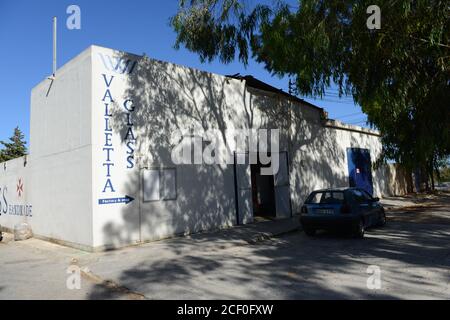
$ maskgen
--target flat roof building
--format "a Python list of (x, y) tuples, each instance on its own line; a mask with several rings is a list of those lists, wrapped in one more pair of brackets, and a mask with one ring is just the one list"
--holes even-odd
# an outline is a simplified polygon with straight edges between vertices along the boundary
[(304, 200), (311, 191), (321, 188), (360, 185), (378, 197), (391, 192), (385, 169), (371, 168), (382, 149), (378, 132), (329, 120), (324, 110), (249, 76), (223, 76), (97, 46), (91, 46), (58, 70), (53, 80), (46, 79), (36, 86), (31, 92), (30, 155), (3, 163), (0, 168), (0, 225), (11, 230), (18, 222), (27, 221), (36, 236), (87, 250), (98, 250), (165, 238), (172, 236), (252, 222), (257, 215), (284, 218), (297, 214)]

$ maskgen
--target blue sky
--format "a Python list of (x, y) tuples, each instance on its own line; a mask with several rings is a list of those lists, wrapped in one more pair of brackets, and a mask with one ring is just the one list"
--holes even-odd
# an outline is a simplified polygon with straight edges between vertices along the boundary
[[(245, 68), (237, 62), (225, 66), (217, 61), (202, 64), (198, 56), (183, 49), (174, 50), (175, 34), (168, 24), (169, 17), (176, 13), (178, 0), (155, 1), (135, 0), (92, 0), (88, 1), (42, 0), (37, 1), (27, 0), (0, 0), (0, 44), (3, 50), (0, 51), (0, 66), (1, 70), (0, 83), (0, 140), (5, 140), (12, 135), (14, 127), (19, 126), (24, 132), (29, 142), (29, 110), (31, 89), (51, 73), (52, 65), (52, 16), (58, 16), (58, 66), (62, 65), (92, 44), (104, 46), (137, 54), (145, 53), (151, 57), (220, 74), (250, 74), (276, 87), (287, 91), (288, 80), (271, 76), (262, 66), (253, 61)], [(329, 95), (323, 100), (305, 99), (329, 111), (330, 118), (337, 118), (349, 123), (362, 125), (365, 118), (359, 107), (355, 106), (351, 98), (338, 99), (335, 88), (331, 88)], [(81, 7), (81, 30), (70, 30), (66, 29), (67, 7), (73, 3)]]

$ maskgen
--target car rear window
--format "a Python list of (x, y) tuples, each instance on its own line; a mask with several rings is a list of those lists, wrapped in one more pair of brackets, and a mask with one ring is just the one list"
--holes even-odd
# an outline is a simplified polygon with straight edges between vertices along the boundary
[(326, 191), (322, 192), (313, 192), (308, 198), (306, 202), (306, 203), (311, 204), (339, 204), (344, 202), (344, 192), (340, 191)]

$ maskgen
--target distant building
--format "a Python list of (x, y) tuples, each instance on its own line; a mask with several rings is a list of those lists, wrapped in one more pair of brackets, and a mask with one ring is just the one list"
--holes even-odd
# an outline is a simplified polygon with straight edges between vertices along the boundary
[[(248, 76), (222, 76), (92, 45), (58, 70), (54, 79), (45, 79), (31, 91), (30, 156), (0, 164), (0, 226), (11, 229), (16, 224), (25, 220), (31, 225), (35, 236), (88, 250), (97, 250), (128, 245), (172, 236), (252, 222), (255, 216), (290, 217), (298, 213), (305, 197), (317, 188), (358, 185), (378, 196), (403, 190), (401, 184), (393, 191), (389, 189), (392, 173), (387, 175), (385, 169), (373, 170), (372, 165), (382, 151), (378, 132), (328, 119), (324, 110)], [(259, 149), (251, 149), (250, 135), (265, 128), (269, 137), (278, 137), (276, 146), (263, 136), (255, 135)], [(180, 161), (174, 161), (175, 149), (184, 154)], [(254, 151), (262, 152), (265, 140), (268, 147), (265, 158)], [(213, 165), (204, 159), (207, 153), (216, 161)], [(239, 146), (238, 139), (249, 142)]]

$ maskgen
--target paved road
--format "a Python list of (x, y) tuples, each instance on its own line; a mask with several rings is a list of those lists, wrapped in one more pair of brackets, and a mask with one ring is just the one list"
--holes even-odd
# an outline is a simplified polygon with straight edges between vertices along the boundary
[[(256, 245), (236, 247), (202, 254), (198, 251), (187, 255), (167, 255), (163, 260), (149, 254), (146, 259), (140, 257), (133, 261), (133, 257), (128, 255), (117, 267), (111, 267), (112, 259), (105, 258), (89, 265), (92, 271), (145, 295), (148, 299), (230, 299), (345, 299), (349, 298), (416, 299), (450, 299), (449, 283), (450, 271), (450, 226), (423, 224), (399, 223), (395, 222), (383, 229), (370, 231), (364, 241), (324, 234), (314, 238), (308, 238), (302, 233), (298, 232)], [(367, 290), (367, 268), (370, 264), (381, 267), (381, 290)], [(91, 293), (91, 298), (104, 297), (105, 291), (98, 287)]]
[(82, 290), (68, 290), (66, 284), (66, 280), (68, 276), (67, 269), (71, 264), (72, 257), (86, 255), (83, 252), (48, 243), (40, 240), (32, 239), (21, 242), (13, 242), (10, 235), (6, 235), (4, 241), (0, 243), (0, 299), (85, 299), (89, 298), (91, 290), (96, 290), (93, 283), (83, 282)]
[[(183, 238), (170, 241), (162, 241), (128, 249), (96, 254), (86, 254), (79, 251), (48, 244), (43, 245), (37, 240), (0, 245), (1, 266), (0, 281), (0, 298), (117, 299), (231, 299), (371, 299), (450, 299), (450, 219), (449, 203), (413, 211), (411, 216), (424, 215), (441, 219), (408, 219), (409, 212), (392, 212), (391, 221), (385, 228), (369, 230), (363, 240), (354, 239), (343, 236), (324, 233), (310, 239), (299, 231), (253, 245), (215, 246), (208, 240)], [(79, 265), (91, 269), (82, 279), (82, 288), (78, 290), (66, 290), (66, 269), (74, 257)], [(381, 289), (371, 290), (367, 288), (367, 268), (370, 264), (378, 266), (381, 271)], [(106, 285), (99, 282), (103, 280), (111, 280)]]

